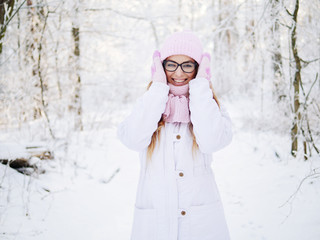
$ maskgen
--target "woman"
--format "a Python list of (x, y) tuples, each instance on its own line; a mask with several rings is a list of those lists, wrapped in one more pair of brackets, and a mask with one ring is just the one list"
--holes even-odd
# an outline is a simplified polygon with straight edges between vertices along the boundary
[(208, 54), (203, 53), (201, 41), (191, 32), (180, 32), (172, 34), (164, 43), (160, 52), (156, 51), (153, 56), (152, 81), (147, 92), (140, 98), (133, 111), (118, 128), (118, 135), (120, 139), (127, 147), (140, 152), (141, 168), (137, 194), (131, 240), (225, 240), (230, 239), (219, 194), (211, 167), (212, 158), (211, 154), (229, 144), (232, 138), (231, 121), (225, 109), (219, 103), (213, 93), (210, 77), (210, 58)]

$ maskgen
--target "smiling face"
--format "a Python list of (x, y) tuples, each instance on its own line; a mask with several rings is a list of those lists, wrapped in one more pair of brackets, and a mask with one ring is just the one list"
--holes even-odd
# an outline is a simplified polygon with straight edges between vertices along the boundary
[[(181, 86), (187, 84), (195, 77), (197, 71), (196, 68), (193, 72), (189, 73), (184, 72), (181, 68), (181, 66), (180, 66), (176, 69), (177, 70), (173, 72), (167, 71), (165, 68), (165, 72), (167, 79), (168, 83), (170, 83), (176, 86)], [(174, 55), (169, 57), (165, 60), (170, 61), (168, 60), (173, 61), (179, 64), (186, 62), (196, 62), (193, 59), (185, 55)]]

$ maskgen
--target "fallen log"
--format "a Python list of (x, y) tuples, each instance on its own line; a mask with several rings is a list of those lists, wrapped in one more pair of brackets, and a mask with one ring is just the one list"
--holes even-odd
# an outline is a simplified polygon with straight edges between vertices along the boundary
[[(45, 170), (38, 168), (40, 167), (36, 164), (41, 160), (49, 160), (53, 159), (53, 152), (48, 149), (47, 147), (39, 145), (35, 146), (30, 145), (26, 146), (17, 145), (13, 144), (0, 144), (0, 150), (2, 150), (0, 153), (0, 163), (7, 165), (20, 173), (28, 175), (32, 175), (34, 173), (41, 174), (45, 173)], [(39, 161), (35, 161), (37, 158)]]

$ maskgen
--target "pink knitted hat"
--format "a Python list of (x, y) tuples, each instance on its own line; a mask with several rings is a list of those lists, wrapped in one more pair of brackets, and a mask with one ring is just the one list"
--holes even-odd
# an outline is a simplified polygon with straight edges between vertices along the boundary
[(197, 62), (200, 63), (203, 51), (202, 44), (198, 37), (192, 32), (190, 31), (184, 31), (182, 32), (177, 32), (168, 37), (160, 49), (161, 61), (165, 60), (168, 57), (174, 55), (186, 55), (192, 58)]

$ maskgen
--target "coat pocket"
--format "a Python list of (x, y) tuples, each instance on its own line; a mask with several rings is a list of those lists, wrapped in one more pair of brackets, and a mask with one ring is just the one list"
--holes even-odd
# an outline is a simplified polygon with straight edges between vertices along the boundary
[(189, 212), (188, 224), (189, 226), (188, 230), (189, 240), (230, 240), (228, 229), (226, 223), (222, 205), (220, 201), (218, 201), (213, 203), (205, 205), (194, 206), (190, 207)]
[(156, 210), (154, 209), (143, 209), (135, 207), (134, 213), (134, 217), (132, 231), (131, 240), (156, 240), (156, 228), (157, 224), (156, 219)]

